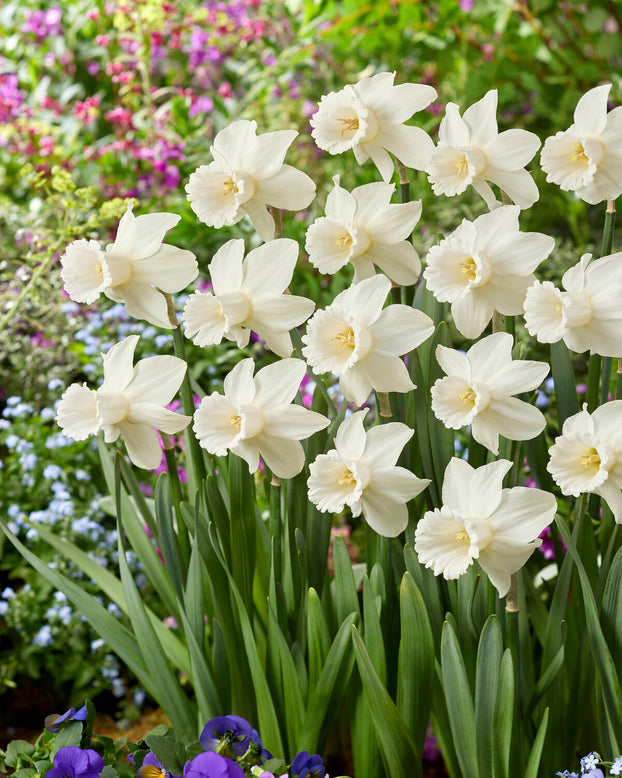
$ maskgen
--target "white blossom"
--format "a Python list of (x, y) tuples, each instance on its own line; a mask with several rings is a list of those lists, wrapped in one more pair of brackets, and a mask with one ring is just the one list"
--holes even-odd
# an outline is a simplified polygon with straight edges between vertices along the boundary
[(554, 238), (540, 233), (524, 233), (519, 230), (519, 207), (508, 205), (482, 215), (473, 221), (463, 220), (462, 224), (438, 245), (431, 248), (426, 258), (426, 267), (423, 274), (428, 288), (440, 302), (449, 302), (456, 327), (467, 338), (474, 339), (482, 333), (496, 311), (505, 315), (523, 314), (523, 305), (527, 290), (535, 281), (534, 270), (554, 249)]
[(375, 265), (396, 284), (405, 285), (413, 284), (417, 281), (421, 268), (420, 261), (412, 244), (408, 239), (421, 214), (421, 202), (395, 203), (390, 202), (395, 187), (391, 184), (380, 182), (362, 185), (349, 192), (339, 185), (339, 176), (334, 176), (334, 189), (328, 195), (325, 211), (326, 216), (318, 218), (307, 230), (306, 247), (311, 262), (320, 272), (334, 274), (349, 263), (354, 267), (354, 283), (374, 275)]
[(432, 410), (447, 428), (456, 429), (471, 425), (474, 439), (497, 455), (499, 450), (499, 434), (511, 440), (524, 440), (533, 438), (540, 434), (546, 425), (546, 419), (539, 409), (511, 395), (532, 391), (541, 384), (549, 371), (549, 365), (542, 362), (512, 359), (513, 338), (509, 333), (499, 332), (484, 338), (476, 343), (465, 353), (439, 345), (436, 350), (436, 358), (447, 376), (437, 380), (431, 388)]
[(367, 431), (363, 427), (366, 409), (355, 413), (342, 422), (335, 437), (335, 447), (326, 454), (320, 454), (309, 467), (310, 475), (307, 482), (309, 499), (322, 512), (340, 513), (346, 505), (351, 509), (353, 516), (363, 515), (368, 524), (378, 533), (384, 536), (395, 537), (405, 529), (408, 522), (406, 503), (426, 488), (431, 481), (419, 478), (405, 468), (395, 465), (404, 446), (412, 436), (414, 431), (403, 423), (393, 422), (374, 427)]
[(535, 134), (521, 129), (512, 129), (499, 133), (496, 118), (498, 95), (494, 88), (460, 115), (459, 108), (455, 103), (448, 103), (445, 116), (439, 126), (439, 141), (425, 170), (436, 194), (452, 195), (462, 194), (470, 184), (483, 198), (490, 209), (497, 207), (498, 203), (488, 182), (495, 184), (504, 192), (522, 209), (529, 208), (538, 198), (538, 189), (530, 174), (525, 168), (540, 146), (540, 141)]
[(601, 405), (591, 415), (587, 410), (587, 404), (583, 405), (583, 410), (567, 419), (563, 424), (562, 435), (557, 437), (549, 452), (550, 458), (547, 468), (564, 495), (578, 496), (583, 493), (594, 493), (600, 495), (610, 507), (617, 523), (622, 523), (622, 400), (614, 400)]
[(166, 408), (180, 387), (186, 370), (186, 363), (177, 357), (165, 355), (148, 357), (133, 365), (134, 352), (139, 339), (139, 335), (131, 335), (113, 346), (103, 357), (104, 381), (97, 390), (90, 390), (86, 384), (72, 384), (64, 393), (58, 406), (56, 420), (65, 433), (76, 440), (83, 440), (103, 429), (106, 442), (113, 442), (121, 435), (125, 443), (130, 460), (140, 468), (155, 469), (160, 465), (162, 453), (156, 429), (170, 435), (178, 433), (190, 423), (191, 417), (178, 414)]
[(301, 360), (288, 358), (265, 366), (254, 375), (254, 361), (250, 358), (241, 361), (226, 375), (224, 382), (224, 394), (215, 393), (203, 398), (194, 416), (193, 428), (201, 446), (214, 455), (223, 456), (229, 451), (244, 459), (248, 463), (251, 474), (258, 469), (260, 457), (275, 475), (282, 478), (292, 478), (304, 468), (305, 454), (300, 441), (329, 425), (328, 418), (292, 403), (305, 373), (305, 363)]
[(382, 275), (376, 275), (349, 287), (338, 295), (330, 306), (316, 312), (307, 325), (307, 333), (301, 338), (306, 345), (302, 352), (310, 367), (318, 374), (330, 372), (340, 377), (339, 388), (344, 397), (360, 406), (366, 401), (371, 391), (388, 392), (405, 392), (415, 389), (404, 362), (400, 357), (418, 346), (432, 334), (434, 327), (432, 320), (420, 311), (405, 305), (390, 305), (382, 309), (391, 286), (389, 279)]
[(524, 487), (502, 488), (503, 479), (512, 466), (510, 461), (502, 459), (475, 469), (462, 459), (453, 458), (446, 469), (442, 489), (443, 507), (426, 513), (417, 525), (415, 536), (415, 550), (421, 563), (449, 581), (464, 574), (475, 559), (486, 573), (501, 596), (505, 596), (509, 589), (512, 575), (522, 567), (541, 542), (538, 536), (553, 520), (556, 510), (556, 501), (553, 495), (538, 489)]
[(61, 276), (67, 293), (75, 302), (94, 303), (102, 291), (111, 299), (124, 305), (129, 315), (160, 327), (171, 328), (166, 300), (161, 292), (172, 294), (182, 290), (198, 276), (198, 265), (192, 252), (163, 243), (165, 233), (178, 223), (180, 216), (164, 212), (134, 216), (131, 203), (120, 221), (115, 241), (103, 251), (96, 241), (83, 239), (72, 242), (61, 257)]
[(622, 253), (618, 252), (593, 261), (590, 254), (583, 255), (579, 263), (568, 270), (562, 278), (563, 291), (559, 290), (549, 281), (537, 281), (528, 289), (524, 303), (525, 322), (529, 333), (543, 343), (553, 343), (563, 339), (569, 349), (579, 353), (586, 351), (608, 357), (622, 357), (622, 340), (620, 336), (622, 329)]
[(348, 85), (338, 92), (332, 92), (322, 97), (317, 111), (311, 119), (312, 135), (318, 147), (336, 155), (352, 148), (358, 164), (363, 164), (369, 157), (374, 162), (384, 181), (388, 182), (393, 174), (394, 164), (388, 153), (398, 158), (405, 166), (420, 170), (425, 168), (433, 148), (433, 142), (427, 133), (420, 128), (403, 124), (415, 113), (422, 110), (437, 98), (436, 90), (429, 85), (409, 84), (394, 85), (395, 73), (385, 72), (369, 78), (363, 78), (355, 85)]
[(289, 331), (304, 322), (314, 310), (315, 304), (307, 298), (284, 293), (291, 281), (298, 257), (298, 243), (289, 239), (277, 239), (251, 250), (244, 259), (244, 240), (229, 240), (218, 250), (209, 266), (212, 285), (212, 293), (197, 292), (189, 298), (184, 309), (183, 318), (186, 336), (199, 346), (219, 344), (223, 337), (235, 341), (241, 349), (248, 344), (251, 331), (256, 332), (267, 344), (272, 351), (283, 357), (289, 356), (293, 349)]
[(590, 90), (580, 98), (574, 113), (574, 122), (568, 130), (559, 132), (546, 139), (541, 155), (541, 167), (547, 174), (547, 182), (553, 182), (566, 191), (575, 191), (580, 198), (593, 205), (606, 200), (615, 200), (622, 192), (622, 107), (617, 107), (607, 114), (607, 103), (611, 84), (604, 84)]
[(264, 243), (274, 238), (275, 224), (266, 206), (295, 211), (306, 208), (315, 197), (315, 183), (303, 172), (283, 163), (289, 147), (298, 134), (294, 129), (258, 134), (256, 121), (238, 120), (227, 126), (216, 135), (211, 150), (214, 161), (207, 165), (202, 165), (190, 176), (186, 189), (188, 200), (199, 220), (210, 226), (218, 228), (235, 224), (247, 214)]

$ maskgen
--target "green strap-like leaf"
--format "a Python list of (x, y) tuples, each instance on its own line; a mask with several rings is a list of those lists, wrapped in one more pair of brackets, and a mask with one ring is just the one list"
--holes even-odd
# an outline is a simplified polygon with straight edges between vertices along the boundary
[(549, 710), (547, 707), (544, 713), (535, 739), (531, 751), (530, 755), (524, 775), (524, 778), (538, 778), (540, 761), (543, 748), (545, 741), (547, 731), (549, 716)]
[(481, 776), (491, 776), (493, 772), (493, 740), (495, 736), (495, 707), (499, 677), (499, 669), (503, 653), (503, 640), (498, 617), (493, 614), (487, 619), (480, 637), (477, 654), (475, 686), (475, 710), (479, 772)]
[(510, 770), (510, 756), (514, 719), (515, 682), (512, 655), (510, 649), (506, 649), (500, 667), (494, 714), (494, 731), (495, 735), (492, 742), (494, 771), (495, 778), (509, 778)]

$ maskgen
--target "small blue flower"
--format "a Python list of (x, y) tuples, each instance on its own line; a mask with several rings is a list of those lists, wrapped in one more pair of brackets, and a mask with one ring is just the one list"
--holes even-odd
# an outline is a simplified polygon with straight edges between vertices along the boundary
[(48, 382), (47, 387), (49, 391), (53, 391), (63, 386), (64, 386), (64, 382), (59, 378), (53, 378)]
[(42, 647), (46, 647), (50, 645), (53, 641), (53, 639), (50, 626), (46, 624), (42, 626), (33, 638), (32, 641), (33, 644)]
[(595, 750), (587, 755), (581, 758), (580, 762), (582, 773), (585, 773), (592, 770), (596, 769), (601, 759), (600, 755)]
[(615, 759), (615, 760), (610, 768), (610, 775), (622, 775), (622, 755)]
[(0, 616), (4, 616), (8, 612), (10, 607), (8, 602), (4, 601), (0, 601)]
[(4, 600), (10, 600), (15, 598), (16, 594), (14, 590), (10, 587), (7, 587), (2, 591), (1, 596)]
[(61, 478), (63, 472), (62, 468), (55, 464), (48, 464), (43, 471), (43, 477), (47, 479), (55, 481)]

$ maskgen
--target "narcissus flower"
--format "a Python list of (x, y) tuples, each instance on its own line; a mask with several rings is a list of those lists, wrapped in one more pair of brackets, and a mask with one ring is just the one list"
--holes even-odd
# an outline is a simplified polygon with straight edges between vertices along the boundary
[(382, 392), (405, 392), (415, 388), (400, 356), (414, 349), (430, 336), (434, 329), (432, 320), (420, 311), (404, 305), (391, 305), (382, 309), (391, 285), (387, 276), (377, 275), (349, 287), (338, 295), (330, 306), (315, 313), (308, 323), (306, 335), (301, 338), (306, 345), (302, 352), (311, 368), (318, 374), (329, 372), (340, 376), (340, 390), (344, 397), (360, 406), (366, 401), (372, 389)]
[(248, 344), (251, 331), (256, 332), (274, 352), (283, 357), (289, 356), (293, 350), (289, 331), (304, 322), (314, 310), (315, 304), (307, 298), (284, 293), (292, 278), (298, 257), (298, 243), (289, 239), (278, 239), (251, 250), (244, 259), (244, 240), (229, 240), (218, 250), (209, 266), (212, 283), (212, 293), (197, 292), (190, 297), (184, 309), (183, 317), (186, 336), (192, 338), (195, 345), (204, 346), (220, 343), (223, 337), (235, 341), (241, 349)]
[(414, 284), (417, 280), (421, 267), (416, 251), (408, 239), (421, 214), (421, 201), (414, 201), (402, 204), (390, 202), (394, 189), (392, 184), (377, 182), (357, 187), (351, 193), (339, 186), (339, 176), (334, 176), (335, 187), (328, 195), (325, 209), (326, 217), (319, 218), (308, 228), (305, 247), (311, 262), (320, 272), (334, 274), (350, 262), (354, 268), (354, 283), (374, 275), (376, 266), (396, 284), (405, 285)]
[(521, 129), (512, 129), (499, 133), (496, 118), (498, 91), (493, 89), (460, 116), (459, 107), (453, 103), (448, 103), (445, 116), (439, 126), (439, 141), (426, 168), (434, 193), (451, 196), (463, 193), (470, 184), (481, 195), (491, 210), (499, 204), (488, 182), (495, 184), (504, 192), (522, 209), (529, 208), (538, 198), (538, 189), (529, 172), (524, 169), (539, 148), (541, 142), (535, 134)]
[(526, 291), (535, 280), (533, 271), (554, 249), (554, 238), (540, 233), (524, 233), (519, 231), (519, 206), (503, 206), (472, 221), (464, 220), (461, 225), (437, 246), (431, 248), (426, 258), (427, 265), (423, 274), (428, 288), (440, 302), (451, 302), (451, 311), (457, 328), (465, 337), (473, 339), (479, 336), (491, 320), (494, 311), (507, 315), (522, 314)]
[(355, 413), (342, 422), (335, 437), (335, 447), (326, 454), (320, 454), (309, 467), (310, 476), (307, 482), (309, 499), (322, 512), (340, 513), (346, 505), (351, 509), (353, 516), (363, 515), (368, 524), (379, 534), (389, 537), (396, 537), (405, 529), (408, 522), (407, 502), (419, 494), (431, 482), (426, 479), (420, 479), (403, 467), (395, 466), (403, 447), (413, 435), (414, 430), (399, 422), (391, 422), (365, 430), (363, 424), (367, 410), (362, 410)]
[(567, 271), (562, 278), (563, 291), (559, 290), (549, 281), (537, 281), (528, 289), (524, 303), (525, 322), (529, 333), (543, 343), (553, 343), (563, 339), (568, 348), (579, 353), (586, 351), (608, 357), (622, 357), (622, 340), (620, 336), (622, 329), (622, 253), (617, 253), (592, 261), (590, 253), (583, 255), (579, 263)]
[(617, 523), (622, 523), (622, 400), (608, 402), (598, 407), (592, 414), (588, 413), (586, 404), (581, 412), (570, 417), (563, 424), (562, 435), (557, 437), (549, 452), (550, 458), (547, 469), (564, 494), (577, 497), (582, 493), (596, 493), (606, 501), (613, 513)]
[(523, 360), (512, 360), (513, 337), (508, 333), (499, 332), (484, 338), (476, 343), (465, 353), (438, 345), (436, 351), (436, 358), (447, 376), (437, 380), (431, 388), (432, 410), (445, 426), (451, 429), (458, 429), (471, 424), (474, 439), (497, 455), (499, 448), (499, 434), (514, 441), (535, 438), (545, 427), (546, 419), (540, 410), (526, 402), (516, 398), (511, 395), (534, 390), (544, 379), (549, 371), (549, 365), (542, 362)]
[(541, 155), (541, 167), (547, 174), (547, 181), (557, 184), (565, 191), (573, 190), (581, 199), (593, 205), (606, 200), (615, 200), (622, 192), (622, 105), (607, 113), (607, 101), (612, 84), (604, 84), (590, 90), (580, 98), (574, 113), (574, 123), (568, 130), (559, 132), (546, 139)]
[(291, 404), (299, 388), (305, 372), (305, 362), (297, 359), (285, 359), (262, 368), (254, 377), (254, 361), (249, 358), (241, 361), (229, 372), (224, 381), (224, 395), (215, 392), (203, 399), (194, 416), (193, 428), (201, 446), (213, 455), (224, 456), (228, 450), (242, 458), (248, 463), (251, 474), (258, 469), (260, 456), (275, 475), (282, 478), (291, 478), (304, 468), (305, 456), (300, 440), (306, 438), (327, 426), (330, 422), (326, 417), (297, 405)]
[(96, 241), (78, 240), (71, 243), (61, 258), (61, 276), (67, 293), (75, 302), (94, 303), (102, 291), (111, 299), (124, 305), (129, 315), (160, 327), (171, 328), (165, 298), (159, 290), (171, 294), (182, 290), (198, 276), (198, 267), (194, 254), (162, 242), (165, 234), (179, 222), (180, 216), (164, 212), (134, 216), (130, 203), (120, 222), (115, 241), (107, 246), (104, 253)]
[(538, 489), (526, 487), (502, 488), (502, 480), (512, 466), (511, 462), (503, 459), (475, 469), (463, 460), (454, 457), (446, 468), (442, 489), (443, 507), (427, 512), (417, 525), (415, 536), (415, 550), (421, 563), (432, 569), (435, 575), (441, 574), (448, 580), (457, 578), (464, 574), (476, 558), (501, 596), (505, 596), (510, 588), (511, 575), (519, 570), (542, 541), (537, 537), (553, 520), (556, 510), (556, 501), (553, 495)]
[(216, 135), (211, 151), (214, 161), (207, 165), (201, 165), (190, 177), (185, 189), (192, 209), (200, 220), (209, 226), (218, 228), (235, 224), (246, 214), (251, 220), (256, 231), (264, 242), (274, 239), (275, 224), (266, 206), (295, 211), (306, 208), (315, 197), (315, 184), (305, 173), (284, 163), (285, 154), (298, 133), (293, 130), (284, 130), (257, 135), (256, 121), (238, 120), (227, 126)]
[(360, 80), (356, 85), (348, 85), (338, 92), (332, 92), (322, 97), (317, 111), (311, 119), (312, 135), (318, 147), (332, 154), (339, 154), (349, 149), (353, 150), (356, 160), (361, 165), (370, 157), (378, 169), (384, 181), (388, 182), (393, 174), (394, 164), (388, 153), (398, 158), (405, 166), (420, 170), (425, 169), (434, 145), (428, 134), (420, 128), (403, 124), (415, 113), (422, 110), (437, 98), (436, 90), (429, 85), (409, 84), (394, 85), (395, 73), (386, 72)]
[(140, 336), (131, 335), (112, 347), (103, 358), (104, 381), (97, 390), (90, 390), (86, 384), (72, 384), (64, 393), (58, 406), (56, 420), (65, 433), (76, 440), (83, 440), (103, 429), (106, 442), (113, 442), (122, 434), (130, 460), (140, 468), (155, 469), (161, 463), (162, 453), (156, 429), (168, 434), (177, 434), (189, 424), (191, 417), (178, 414), (166, 408), (180, 387), (187, 367), (185, 362), (177, 357), (165, 355), (145, 358), (133, 367), (133, 355)]

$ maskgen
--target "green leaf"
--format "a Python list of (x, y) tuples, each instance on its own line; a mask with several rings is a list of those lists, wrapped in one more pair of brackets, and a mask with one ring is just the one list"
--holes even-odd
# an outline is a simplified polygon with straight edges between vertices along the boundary
[(68, 725), (63, 727), (61, 731), (56, 736), (52, 750), (52, 753), (56, 753), (59, 748), (69, 746), (79, 746), (81, 741), (82, 731), (82, 723), (78, 721), (74, 721)]
[(35, 752), (35, 746), (26, 740), (18, 739), (10, 742), (7, 747), (5, 761), (8, 766), (12, 767), (16, 767), (21, 757), (29, 757)]
[(480, 637), (477, 655), (475, 685), (475, 709), (479, 774), (483, 776), (493, 776), (493, 741), (495, 737), (495, 708), (499, 675), (499, 669), (503, 653), (503, 640), (498, 617), (494, 613), (486, 621)]
[(443, 626), (441, 642), (441, 668), (443, 689), (456, 753), (464, 778), (478, 778), (477, 734), (472, 696), (461, 650), (453, 627), (447, 620)]
[(309, 689), (313, 690), (317, 685), (325, 663), (331, 644), (330, 633), (321, 602), (314, 588), (309, 588), (307, 598), (307, 627), (308, 655)]
[(171, 493), (168, 473), (163, 472), (157, 479), (154, 498), (155, 502), (155, 511), (159, 545), (162, 553), (166, 569), (179, 602), (183, 601), (183, 580), (185, 576), (185, 569), (178, 540), (175, 532), (173, 514), (171, 503)]
[(618, 667), (622, 667), (622, 588), (619, 583), (622, 579), (622, 548), (620, 548), (615, 555), (608, 574), (603, 595), (601, 618), (605, 640), (610, 647), (614, 664)]
[(509, 778), (510, 754), (512, 739), (514, 712), (515, 683), (512, 656), (510, 649), (506, 649), (501, 662), (495, 707), (494, 735), (493, 742), (493, 757), (495, 778)]
[(230, 478), (229, 487), (230, 513), (231, 568), (232, 575), (238, 588), (247, 613), (252, 614), (253, 610), (253, 582), (256, 556), (255, 545), (256, 526), (255, 515), (256, 507), (253, 475), (249, 474), (247, 462), (234, 454), (230, 458)]
[(431, 710), (431, 698), (434, 673), (434, 641), (425, 601), (409, 572), (405, 572), (402, 580), (400, 590), (400, 615), (401, 633), (398, 658), (397, 685), (397, 707), (408, 728), (412, 732), (417, 752), (422, 754)]
[(163, 735), (151, 733), (143, 737), (154, 756), (162, 765), (165, 770), (175, 775), (181, 776), (187, 758), (185, 746), (176, 738), (169, 734)]
[[(344, 658), (351, 641), (350, 632), (359, 615), (351, 612), (343, 621), (330, 648), (319, 679), (315, 687), (311, 687), (305, 719), (302, 728), (301, 743), (300, 750), (306, 750), (310, 753), (321, 751), (323, 746), (320, 742), (322, 727), (329, 718), (328, 713), (331, 700), (336, 700), (343, 696), (350, 680), (354, 659), (350, 653), (344, 663)], [(334, 705), (333, 710), (338, 706)]]
[(334, 588), (338, 622), (342, 624), (349, 614), (354, 612), (360, 615), (358, 593), (350, 557), (344, 541), (342, 537), (336, 536), (334, 540), (333, 550), (334, 570)]
[(407, 775), (412, 775), (413, 767), (421, 758), (416, 752), (416, 748), (409, 729), (378, 675), (364, 643), (357, 630), (352, 628), (352, 637), (357, 664), (375, 727), (379, 747), (386, 769), (388, 778), (402, 778)]
[(574, 370), (571, 357), (568, 348), (564, 342), (560, 340), (556, 343), (551, 344), (550, 350), (551, 360), (551, 371), (554, 382), (554, 387), (558, 410), (558, 420), (560, 432), (564, 421), (569, 417), (579, 412), (580, 408), (576, 391), (576, 384)]
[(531, 751), (530, 755), (524, 775), (524, 778), (538, 778), (539, 774), (539, 768), (541, 756), (546, 736), (550, 709), (546, 708), (544, 713), (535, 739)]

